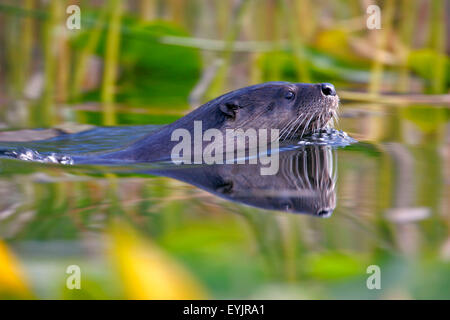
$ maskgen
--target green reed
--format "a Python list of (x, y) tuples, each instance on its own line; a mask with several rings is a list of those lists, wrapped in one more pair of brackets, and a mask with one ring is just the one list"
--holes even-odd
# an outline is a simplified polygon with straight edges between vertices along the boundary
[(226, 45), (225, 49), (222, 54), (222, 63), (218, 70), (214, 79), (211, 84), (207, 94), (208, 98), (211, 98), (219, 95), (223, 93), (226, 81), (231, 64), (231, 60), (233, 55), (233, 50), (234, 44), (238, 37), (240, 33), (242, 25), (242, 20), (247, 9), (249, 5), (250, 0), (241, 0), (238, 4), (233, 15), (226, 39)]
[(376, 32), (376, 50), (374, 59), (372, 63), (370, 80), (369, 85), (369, 93), (373, 95), (378, 94), (381, 88), (384, 66), (382, 59), (383, 52), (386, 48), (389, 35), (391, 31), (392, 25), (392, 21), (394, 14), (395, 9), (395, 5), (394, 1), (386, 1), (382, 9), (382, 24), (381, 29), (377, 30), (373, 30), (373, 32)]
[(75, 101), (79, 100), (83, 79), (85, 75), (87, 64), (89, 58), (95, 51), (99, 43), (100, 37), (103, 29), (106, 22), (108, 11), (108, 6), (102, 7), (102, 9), (98, 18), (95, 22), (93, 26), (91, 31), (89, 32), (88, 39), (85, 46), (81, 50), (74, 62), (73, 73), (74, 71), (71, 89), (71, 100)]
[(433, 69), (431, 71), (433, 74), (431, 87), (433, 93), (445, 93), (446, 69), (446, 63), (445, 48), (446, 44), (445, 25), (445, 17), (446, 13), (445, 10), (446, 4), (444, 0), (433, 0), (431, 4), (431, 14), (430, 21), (431, 25), (430, 32), (430, 40), (432, 49), (436, 52), (436, 60), (433, 65)]
[(114, 101), (115, 87), (115, 83), (117, 76), (120, 39), (120, 30), (122, 11), (122, 0), (111, 0), (111, 10), (109, 24), (106, 39), (106, 47), (104, 63), (104, 69), (101, 90), (101, 98), (103, 109), (103, 125), (114, 125), (116, 121), (115, 118)]
[(401, 62), (399, 68), (399, 80), (397, 88), (399, 91), (404, 93), (408, 91), (410, 83), (410, 78), (409, 76), (410, 70), (408, 66), (408, 57), (411, 51), (412, 44), (416, 18), (417, 18), (417, 1), (413, 0), (402, 0), (400, 5), (400, 9), (402, 13), (402, 19), (400, 22), (400, 29), (399, 31), (402, 42)]
[(298, 20), (294, 14), (299, 11), (300, 6), (296, 0), (291, 8), (285, 0), (279, 0), (279, 5), (281, 6), (282, 16), (282, 20), (280, 21), (285, 21), (287, 25), (289, 38), (292, 48), (293, 53), (296, 57), (295, 64), (295, 68), (297, 72), (298, 77), (300, 82), (310, 82), (310, 77), (307, 62), (305, 55), (305, 51), (303, 42), (300, 36), (298, 36), (297, 31), (300, 29), (298, 24)]
[(140, 17), (145, 21), (151, 20), (155, 18), (156, 16), (156, 12), (157, 8), (155, 0), (141, 0), (140, 3)]
[(54, 106), (55, 96), (56, 67), (57, 57), (57, 40), (55, 32), (58, 27), (58, 20), (62, 7), (62, 3), (57, 0), (52, 0), (48, 5), (47, 12), (48, 10), (48, 16), (43, 25), (43, 44), (44, 66), (44, 88), (39, 112), (36, 112), (36, 118), (39, 119), (38, 123), (45, 126), (53, 126), (56, 122), (56, 111)]

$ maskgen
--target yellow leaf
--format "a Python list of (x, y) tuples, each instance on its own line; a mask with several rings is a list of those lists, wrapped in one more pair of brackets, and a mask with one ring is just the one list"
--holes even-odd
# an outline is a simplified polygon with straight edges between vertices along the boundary
[(147, 240), (142, 239), (133, 231), (128, 227), (121, 224), (119, 225), (114, 225), (110, 233), (112, 240), (112, 245), (109, 253), (113, 262), (117, 267), (127, 298), (132, 299), (171, 299), (175, 300), (182, 299), (204, 299), (205, 295), (204, 291), (188, 272), (181, 267), (178, 263), (165, 254), (154, 244)]
[(4, 242), (0, 241), (0, 295), (3, 296), (15, 298), (31, 298), (32, 296), (30, 291), (26, 283), (24, 274), (22, 271), (19, 263), (14, 256), (10, 251)]

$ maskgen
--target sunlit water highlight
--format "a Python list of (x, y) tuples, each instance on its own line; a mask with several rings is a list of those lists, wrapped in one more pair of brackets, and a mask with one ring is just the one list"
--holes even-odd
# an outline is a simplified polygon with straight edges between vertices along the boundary
[[(57, 163), (71, 165), (76, 163), (73, 157), (77, 155), (86, 155), (95, 158), (95, 154), (119, 149), (133, 142), (158, 129), (160, 126), (132, 126), (110, 127), (99, 127), (79, 133), (71, 134), (63, 134), (47, 140), (28, 142), (17, 142), (1, 143), (0, 156), (27, 161), (31, 161), (47, 163)], [(297, 141), (290, 141), (284, 144), (280, 147), (280, 151), (297, 149), (309, 145), (327, 145), (334, 148), (343, 147), (358, 142), (341, 130), (337, 130), (333, 128), (327, 128), (322, 130), (305, 136), (301, 139)]]

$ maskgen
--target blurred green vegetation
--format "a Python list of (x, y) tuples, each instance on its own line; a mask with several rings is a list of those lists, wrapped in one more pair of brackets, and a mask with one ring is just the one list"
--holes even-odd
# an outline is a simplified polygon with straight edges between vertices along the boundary
[[(143, 23), (132, 17), (122, 18), (122, 28), (129, 31), (123, 33), (120, 48), (120, 56), (118, 62), (121, 68), (121, 73), (117, 81), (116, 101), (130, 105), (149, 105), (174, 108), (185, 107), (190, 92), (196, 83), (201, 71), (200, 55), (197, 49), (181, 47), (171, 47), (158, 43), (156, 39), (166, 36), (188, 36), (187, 32), (173, 24), (165, 21), (148, 23)], [(88, 29), (74, 39), (74, 48), (84, 48), (92, 35)], [(103, 29), (95, 54), (104, 57), (106, 49), (105, 45), (106, 31)], [(81, 101), (100, 101), (100, 90), (95, 90), (85, 94)], [(94, 14), (91, 19), (97, 19)]]
[[(3, 0), (0, 6), (4, 52), (1, 56), (3, 85), (2, 96), (13, 101), (25, 99), (29, 109), (21, 122), (29, 126), (50, 126), (67, 121), (91, 122), (84, 111), (74, 108), (87, 103), (102, 103), (97, 113), (103, 124), (133, 123), (120, 116), (119, 106), (144, 108), (150, 115), (153, 110), (186, 110), (189, 104), (194, 106), (234, 88), (247, 84), (275, 80), (314, 82), (331, 81), (341, 89), (341, 97), (348, 100), (383, 99), (385, 94), (394, 93), (419, 94), (445, 94), (450, 88), (448, 45), (445, 23), (447, 17), (445, 0), (435, 0), (424, 3), (420, 1), (380, 1), (382, 29), (369, 30), (366, 26), (367, 14), (363, 2), (356, 0), (340, 1), (318, 4), (308, 0), (241, 0), (234, 2), (212, 1), (208, 4), (201, 0), (143, 0), (132, 4), (117, 0), (94, 2), (85, 1), (51, 1), (27, 0), (19, 1)], [(81, 6), (81, 30), (70, 30), (64, 25), (70, 14), (64, 11), (70, 3)], [(74, 105), (70, 114), (57, 107), (68, 103)], [(448, 103), (448, 96), (437, 99)], [(363, 91), (369, 95), (352, 94)], [(221, 66), (213, 68), (219, 60)]]
[[(447, 31), (448, 5), (445, 0), (377, 1), (382, 11), (382, 30), (367, 30), (365, 1), (259, 0), (230, 1), (184, 0), (99, 1), (31, 0), (1, 0), (0, 7), (0, 128), (49, 127), (70, 122), (100, 125), (166, 124), (175, 120), (191, 108), (232, 89), (259, 82), (284, 80), (334, 83), (344, 103), (339, 127), (364, 142), (339, 151), (338, 206), (332, 218), (324, 220), (264, 211), (220, 200), (194, 188), (170, 179), (133, 174), (109, 173), (107, 168), (64, 167), (0, 159), (0, 289), (1, 298), (218, 298), (450, 298), (449, 246), (448, 145), (450, 68)], [(429, 215), (425, 219), (396, 221), (388, 213), (403, 208), (426, 208)], [(74, 263), (82, 268), (82, 290), (67, 290), (65, 268)], [(373, 263), (382, 269), (382, 290), (366, 290), (366, 268)], [(68, 30), (65, 26), (67, 5), (78, 4), (81, 9), (81, 30)], [(117, 231), (117, 223), (124, 226), (124, 238)], [(107, 247), (121, 248), (112, 254)], [(171, 278), (163, 270), (173, 270)], [(157, 284), (161, 276), (168, 282)]]

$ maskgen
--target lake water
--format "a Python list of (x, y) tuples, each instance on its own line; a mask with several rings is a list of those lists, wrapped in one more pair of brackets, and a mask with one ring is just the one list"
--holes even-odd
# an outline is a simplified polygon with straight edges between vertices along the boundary
[[(75, 297), (123, 297), (112, 263), (107, 257), (109, 224), (116, 219), (127, 225), (192, 275), (211, 298), (450, 298), (450, 109), (430, 106), (413, 106), (401, 107), (377, 104), (363, 105), (343, 102), (338, 128), (360, 141), (345, 147), (310, 146), (284, 152), (280, 162), (280, 173), (269, 179), (255, 179), (255, 166), (226, 166), (170, 168), (160, 164), (127, 166), (77, 165), (71, 166), (0, 158), (0, 238), (4, 238), (17, 255), (35, 292), (42, 298)], [(22, 147), (45, 153), (81, 154), (118, 148), (151, 132), (156, 126), (98, 127), (69, 136), (63, 135), (37, 142), (0, 142), (1, 152)], [(73, 264), (81, 266), (87, 284), (82, 293), (65, 290), (66, 267)], [(379, 266), (382, 289), (368, 289), (367, 282), (372, 269)], [(155, 115), (153, 123), (164, 122)]]

